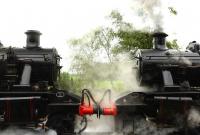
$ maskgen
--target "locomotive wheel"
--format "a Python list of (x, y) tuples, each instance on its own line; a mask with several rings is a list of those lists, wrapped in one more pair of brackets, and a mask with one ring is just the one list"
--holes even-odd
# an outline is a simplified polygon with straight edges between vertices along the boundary
[(49, 129), (52, 129), (56, 131), (57, 135), (63, 135), (68, 133), (69, 135), (69, 133), (73, 134), (74, 132), (74, 121), (70, 120), (68, 120), (66, 119), (66, 115), (60, 114), (55, 114), (57, 115), (53, 115), (49, 117), (47, 122), (46, 125)]

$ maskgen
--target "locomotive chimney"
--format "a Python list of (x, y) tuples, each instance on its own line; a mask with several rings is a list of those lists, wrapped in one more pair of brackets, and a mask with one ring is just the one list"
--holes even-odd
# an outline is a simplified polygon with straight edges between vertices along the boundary
[(25, 33), (27, 36), (26, 44), (26, 48), (31, 49), (31, 48), (35, 48), (39, 47), (40, 43), (40, 37), (41, 33), (39, 31), (35, 30), (29, 30), (26, 32)]
[(161, 32), (157, 32), (152, 35), (153, 37), (153, 45), (154, 49), (162, 50), (166, 50), (167, 49), (166, 44), (166, 37), (169, 36), (165, 33)]

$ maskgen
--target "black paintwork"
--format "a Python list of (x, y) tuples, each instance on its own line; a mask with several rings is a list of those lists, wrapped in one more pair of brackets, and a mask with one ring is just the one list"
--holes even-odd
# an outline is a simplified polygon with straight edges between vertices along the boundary
[[(48, 119), (47, 124), (43, 127), (54, 128), (57, 132), (57, 128), (63, 131), (57, 134), (74, 133), (74, 126), (75, 116), (78, 112), (78, 108), (80, 101), (80, 97), (65, 90), (60, 90), (57, 86), (57, 80), (61, 67), (59, 63), (61, 57), (57, 53), (56, 49), (52, 48), (43, 48), (39, 46), (39, 38), (38, 31), (32, 31), (27, 31), (27, 46), (23, 48), (5, 47), (2, 46), (0, 49), (0, 117), (0, 126), (5, 128), (5, 125), (21, 125), (26, 126), (33, 123), (37, 127), (39, 123), (40, 123)], [(22, 75), (24, 73), (25, 77), (30, 78), (26, 85), (22, 85)], [(65, 123), (65, 125), (61, 127), (57, 127), (52, 124), (59, 123)], [(25, 65), (29, 65), (31, 68), (26, 69), (30, 74), (25, 71)], [(60, 121), (59, 121), (55, 118), (60, 118)]]
[[(172, 49), (167, 49), (164, 42), (166, 35), (161, 36), (163, 42), (162, 48), (146, 49), (139, 49), (132, 54), (131, 53), (131, 57), (135, 62), (134, 68), (136, 71), (135, 77), (137, 78), (138, 84), (145, 89), (141, 91), (133, 91), (124, 95), (119, 97), (116, 101), (117, 106), (119, 115), (116, 117), (116, 121), (115, 125), (120, 125), (122, 126), (115, 126), (121, 131), (124, 127), (118, 122), (124, 123), (126, 116), (128, 120), (134, 121), (135, 117), (141, 116), (145, 119), (151, 120), (157, 123), (161, 123), (165, 125), (175, 125), (176, 123), (177, 116), (183, 117), (183, 121), (185, 121), (189, 111), (191, 107), (196, 107), (194, 108), (200, 109), (200, 78), (199, 80), (200, 72), (200, 58), (199, 51), (193, 52), (189, 50), (183, 51)], [(156, 38), (160, 38), (159, 33), (152, 35)], [(188, 125), (182, 123), (182, 126)]]

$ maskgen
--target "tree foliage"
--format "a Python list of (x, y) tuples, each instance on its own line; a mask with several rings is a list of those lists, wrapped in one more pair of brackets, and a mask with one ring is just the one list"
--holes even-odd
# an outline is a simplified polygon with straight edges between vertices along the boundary
[[(123, 16), (117, 11), (112, 11), (109, 17), (112, 21), (113, 26), (115, 26), (115, 37), (118, 39), (119, 43), (113, 50), (114, 53), (120, 53), (124, 51), (129, 51), (136, 48), (145, 49), (149, 49), (153, 47), (152, 40), (153, 40), (152, 36), (152, 32), (144, 29), (145, 30), (140, 30), (134, 29), (133, 25), (129, 23), (125, 22), (124, 23)], [(167, 47), (171, 49), (179, 49), (177, 42), (177, 40), (172, 40), (174, 41), (167, 41)]]
[(171, 14), (176, 15), (178, 14), (177, 10), (173, 7), (168, 7), (169, 10)]
[[(86, 88), (102, 88), (101, 86), (109, 83), (112, 88), (116, 86), (121, 89), (122, 86), (117, 77), (118, 67), (120, 64), (116, 56), (125, 52), (128, 52), (136, 48), (149, 49), (153, 47), (152, 40), (151, 32), (147, 30), (141, 30), (135, 29), (131, 23), (124, 21), (123, 16), (117, 11), (112, 11), (108, 18), (111, 20), (111, 25), (106, 27), (100, 27), (88, 33), (80, 38), (70, 39), (69, 43), (74, 53), (73, 58), (71, 65), (71, 69), (70, 73), (72, 74), (72, 78), (70, 78), (69, 74), (65, 73), (61, 74), (60, 86), (67, 88), (72, 88), (77, 91)], [(178, 49), (178, 43), (174, 40), (166, 43), (168, 48), (173, 48)]]
[(99, 81), (106, 80), (104, 79), (110, 80), (113, 78), (113, 74), (110, 73), (105, 71), (112, 71), (114, 67), (112, 65), (114, 55), (112, 51), (113, 46), (115, 46), (114, 39), (114, 33), (111, 28), (105, 27), (100, 27), (80, 38), (76, 39), (73, 39), (69, 42), (73, 50), (76, 52), (73, 57), (73, 61), (71, 65), (71, 72), (75, 74), (76, 74), (79, 79), (79, 84), (81, 84), (82, 88), (86, 87), (89, 88), (93, 88), (96, 86), (96, 82)]
[(62, 72), (60, 75), (59, 80), (59, 84), (58, 84), (61, 89), (69, 90), (73, 89), (73, 83), (74, 83), (73, 79), (70, 75), (70, 74), (66, 72)]
[(176, 39), (175, 39), (171, 41), (168, 41), (166, 44), (166, 46), (170, 49), (180, 49)]
[(120, 31), (118, 32), (118, 36), (120, 40), (119, 42), (123, 50), (124, 49), (125, 51), (129, 51), (136, 48), (147, 49), (148, 49), (152, 48), (153, 44), (152, 46), (152, 37), (150, 33), (148, 32), (147, 32), (136, 30), (129, 32), (124, 31)]
[(133, 25), (130, 23), (124, 21), (123, 18), (123, 16), (117, 11), (115, 10), (111, 12), (110, 17), (109, 15), (111, 22), (112, 20), (112, 25), (114, 26), (115, 36), (118, 40), (118, 45), (113, 49), (113, 53), (120, 53), (124, 51), (129, 51), (136, 48), (147, 49), (152, 48), (152, 37), (150, 32), (144, 30), (140, 30), (134, 29)]

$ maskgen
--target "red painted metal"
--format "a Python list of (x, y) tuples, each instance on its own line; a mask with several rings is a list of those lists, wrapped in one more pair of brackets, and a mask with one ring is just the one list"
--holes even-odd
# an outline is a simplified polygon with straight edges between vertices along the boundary
[(117, 114), (117, 109), (115, 104), (114, 103), (109, 107), (104, 107), (103, 110), (103, 115), (111, 115), (116, 116)]
[(89, 105), (81, 104), (79, 107), (79, 115), (82, 116), (87, 115), (90, 114), (88, 115), (94, 114), (94, 109), (93, 105)]

